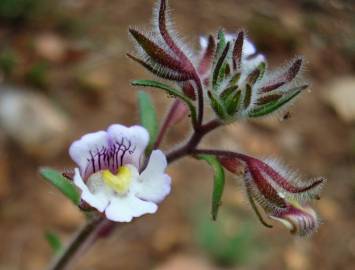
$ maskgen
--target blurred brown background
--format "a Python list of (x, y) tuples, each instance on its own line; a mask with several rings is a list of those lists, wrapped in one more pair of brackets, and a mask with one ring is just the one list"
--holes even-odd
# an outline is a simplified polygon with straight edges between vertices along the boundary
[[(173, 178), (173, 191), (155, 216), (145, 216), (118, 230), (109, 238), (101, 240), (86, 254), (80, 258), (74, 269), (156, 269), (160, 270), (191, 269), (287, 269), (297, 270), (318, 269), (354, 269), (355, 263), (355, 72), (355, 5), (352, 1), (300, 0), (294, 1), (170, 0), (177, 29), (194, 50), (198, 48), (198, 35), (214, 32), (222, 25), (228, 32), (244, 28), (260, 50), (268, 57), (271, 67), (276, 67), (298, 54), (303, 54), (308, 63), (304, 75), (313, 83), (309, 89), (291, 110), (292, 118), (284, 122), (276, 118), (230, 125), (212, 134), (204, 141), (205, 145), (241, 151), (260, 157), (278, 156), (293, 168), (297, 168), (307, 177), (322, 175), (329, 179), (320, 201), (315, 204), (324, 222), (317, 233), (308, 240), (292, 237), (283, 227), (276, 225), (271, 231), (260, 224), (246, 201), (241, 181), (229, 176), (219, 220), (214, 223), (210, 220), (209, 212), (212, 177), (208, 167), (191, 159), (185, 159), (174, 164), (168, 169)], [(146, 25), (150, 22), (151, 12), (154, 1), (140, 0), (55, 1), (35, 0), (0, 0), (0, 270), (44, 270), (53, 255), (43, 234), (48, 231), (57, 232), (65, 243), (84, 220), (84, 216), (57, 191), (38, 177), (38, 167), (44, 165), (60, 169), (74, 166), (67, 154), (69, 143), (85, 133), (105, 128), (112, 123), (135, 124), (138, 120), (135, 98), (136, 90), (128, 84), (133, 79), (152, 77), (124, 56), (133, 47), (127, 35), (128, 25)], [(181, 124), (169, 133), (164, 149), (186, 136), (187, 122)], [(162, 118), (170, 100), (163, 94), (151, 91)]]

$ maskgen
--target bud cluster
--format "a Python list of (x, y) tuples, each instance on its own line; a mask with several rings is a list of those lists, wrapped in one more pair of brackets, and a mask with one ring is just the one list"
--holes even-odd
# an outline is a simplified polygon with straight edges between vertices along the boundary
[(302, 67), (302, 58), (295, 58), (288, 67), (284, 68), (277, 72), (269, 72), (267, 69), (267, 64), (264, 56), (257, 53), (255, 47), (245, 36), (244, 32), (240, 31), (236, 36), (226, 34), (221, 30), (218, 35), (216, 40), (212, 35), (207, 40), (202, 40), (203, 57), (200, 61), (200, 75), (204, 78), (203, 80), (211, 106), (219, 118), (228, 121), (249, 117), (258, 117), (266, 115), (285, 108), (286, 105), (305, 89), (308, 85), (299, 85), (297, 78)]

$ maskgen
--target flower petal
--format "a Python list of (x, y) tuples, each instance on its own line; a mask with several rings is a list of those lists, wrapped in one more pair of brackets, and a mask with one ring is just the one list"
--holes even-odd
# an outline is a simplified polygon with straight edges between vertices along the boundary
[(108, 198), (106, 193), (105, 192), (101, 192), (97, 189), (95, 190), (95, 194), (90, 191), (88, 187), (84, 182), (81, 176), (78, 168), (76, 168), (75, 171), (74, 179), (74, 183), (77, 187), (81, 189), (82, 193), (81, 194), (81, 199), (83, 200), (91, 206), (97, 209), (98, 211), (103, 212), (109, 203), (109, 198)]
[(249, 56), (255, 53), (256, 53), (256, 48), (254, 44), (248, 39), (247, 38), (244, 40), (243, 47), (243, 52), (244, 56)]
[(157, 211), (158, 207), (155, 203), (151, 202), (144, 201), (138, 198), (131, 194), (123, 197), (116, 197), (111, 200), (111, 202), (105, 211), (106, 217), (110, 220), (118, 222), (130, 222), (134, 217), (138, 217), (149, 213), (151, 214)]
[(167, 161), (165, 156), (162, 151), (158, 150), (154, 150), (151, 155), (146, 169), (142, 172), (136, 185), (137, 197), (138, 197), (144, 200), (152, 201), (158, 203), (162, 201), (171, 191), (171, 178), (166, 174), (164, 172), (167, 166)]
[(319, 225), (319, 221), (316, 212), (309, 206), (302, 206), (298, 204), (290, 204), (287, 210), (280, 213), (275, 213), (274, 215), (270, 215), (270, 219), (271, 218), (280, 222), (289, 229), (292, 234), (296, 234), (300, 236), (309, 236), (318, 229)]
[(208, 39), (206, 37), (202, 36), (200, 36), (199, 41), (201, 49), (206, 49), (208, 45)]
[(96, 158), (97, 154), (103, 149), (106, 149), (108, 146), (108, 136), (107, 132), (103, 131), (97, 131), (99, 132), (90, 133), (83, 136), (78, 140), (72, 143), (69, 149), (69, 154), (74, 161), (76, 162), (80, 169), (80, 171), (83, 177), (86, 178), (91, 174), (99, 169), (100, 166), (99, 161), (100, 158)]
[(113, 143), (115, 142), (121, 144), (122, 142), (124, 146), (127, 147), (127, 151), (123, 159), (123, 164), (131, 164), (140, 169), (140, 164), (142, 155), (149, 141), (149, 135), (146, 129), (140, 126), (125, 127), (124, 125), (114, 124), (109, 127), (107, 131), (109, 135), (110, 139)]

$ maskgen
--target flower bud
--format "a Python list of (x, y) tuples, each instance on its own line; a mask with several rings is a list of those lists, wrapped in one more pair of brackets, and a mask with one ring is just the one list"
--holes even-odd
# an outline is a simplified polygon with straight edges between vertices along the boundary
[(236, 157), (224, 156), (220, 157), (221, 164), (232, 173), (236, 173), (240, 167), (245, 166), (245, 171), (244, 178), (246, 189), (250, 202), (257, 214), (263, 224), (270, 227), (263, 219), (256, 206), (257, 203), (271, 219), (279, 221), (288, 228), (291, 232), (300, 236), (306, 236), (311, 234), (319, 227), (319, 220), (315, 211), (308, 205), (312, 199), (319, 199), (319, 193), (325, 181), (325, 178), (316, 178), (307, 183), (300, 181), (296, 174), (286, 170), (278, 163), (272, 160), (262, 161), (248, 156), (236, 154)]

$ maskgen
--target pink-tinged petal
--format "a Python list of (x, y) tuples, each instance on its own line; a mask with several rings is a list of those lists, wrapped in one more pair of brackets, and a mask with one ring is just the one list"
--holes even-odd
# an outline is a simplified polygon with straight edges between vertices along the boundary
[(157, 211), (158, 207), (155, 203), (151, 202), (144, 201), (130, 194), (130, 195), (122, 197), (118, 197), (113, 198), (108, 206), (105, 211), (106, 217), (110, 220), (117, 222), (130, 222), (134, 217), (138, 217), (147, 214), (151, 214)]
[(296, 234), (300, 236), (309, 236), (318, 229), (319, 225), (319, 221), (316, 213), (311, 207), (307, 206), (302, 206), (298, 204), (290, 204), (287, 210), (269, 216), (271, 218), (280, 222), (289, 229), (292, 234)]
[(69, 149), (69, 154), (73, 160), (79, 166), (82, 177), (85, 179), (94, 172), (98, 171), (101, 167), (104, 161), (103, 155), (100, 155), (104, 150), (108, 148), (108, 137), (107, 132), (103, 131), (99, 131), (94, 133), (90, 133), (83, 136), (78, 140), (72, 143)]
[(151, 155), (147, 166), (145, 170), (141, 174), (135, 188), (136, 192), (136, 196), (144, 200), (151, 201), (158, 203), (162, 201), (171, 191), (171, 178), (166, 174), (164, 172), (167, 166), (167, 161), (165, 155), (159, 150), (154, 150)]
[(122, 157), (122, 165), (127, 164), (131, 164), (138, 168), (140, 168), (141, 159), (149, 141), (149, 135), (146, 129), (140, 126), (136, 126), (128, 127), (118, 124), (114, 124), (109, 127), (107, 131), (109, 135), (110, 144), (113, 145), (115, 144), (121, 147), (121, 153), (125, 153)]
[(109, 199), (106, 195), (106, 193), (100, 190), (96, 190), (93, 192), (90, 191), (88, 187), (84, 182), (82, 178), (78, 169), (75, 169), (74, 181), (73, 181), (76, 186), (82, 191), (81, 195), (81, 199), (91, 206), (97, 209), (98, 211), (103, 212), (109, 203)]

